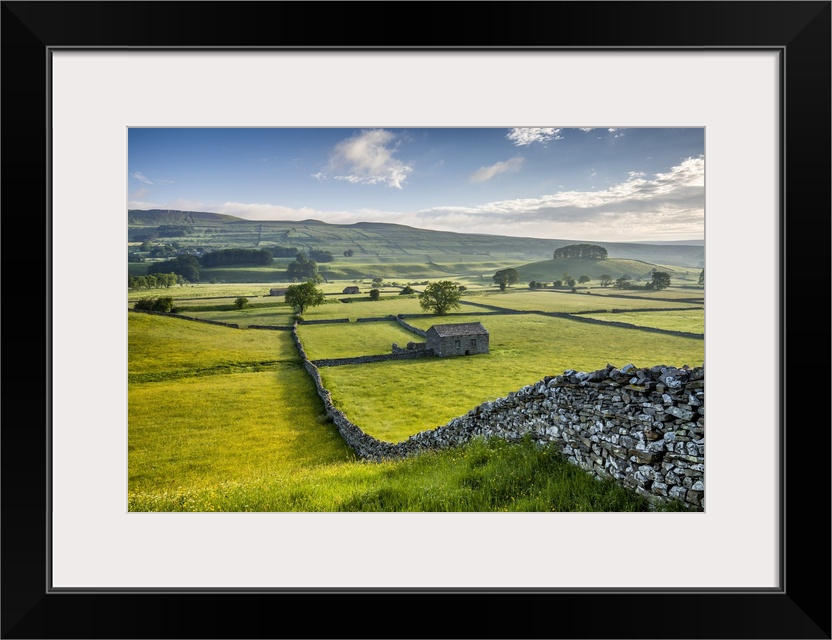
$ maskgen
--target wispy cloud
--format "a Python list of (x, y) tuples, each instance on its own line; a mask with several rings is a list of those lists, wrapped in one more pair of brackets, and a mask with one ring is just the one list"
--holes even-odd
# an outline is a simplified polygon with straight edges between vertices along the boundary
[(663, 228), (667, 236), (685, 234), (689, 237), (701, 237), (704, 232), (704, 156), (688, 158), (664, 172), (648, 177), (642, 172), (632, 171), (625, 180), (604, 189), (563, 191), (539, 197), (489, 202), (475, 207), (436, 207), (418, 213), (422, 222), (434, 228), (439, 224), (453, 224), (481, 230), (485, 233), (507, 233), (514, 235), (528, 235), (538, 237), (584, 238), (613, 237), (623, 239), (644, 237), (646, 229)]
[(593, 130), (593, 128), (588, 128), (582, 127), (584, 128), (579, 128), (579, 130), (585, 132), (585, 133)]
[(505, 161), (498, 162), (490, 166), (482, 167), (473, 173), (469, 178), (471, 182), (483, 182), (489, 180), (498, 174), (509, 172), (515, 172), (519, 170), (523, 163), (524, 159), (518, 156)]
[(547, 143), (553, 140), (559, 140), (564, 138), (560, 134), (563, 129), (557, 128), (514, 128), (509, 130), (506, 138), (513, 142), (517, 146), (526, 146), (535, 143)]
[(394, 133), (384, 130), (368, 130), (340, 142), (333, 149), (327, 171), (323, 170), (311, 175), (320, 180), (326, 178), (329, 171), (334, 179), (359, 184), (384, 184), (401, 190), (406, 178), (414, 169), (395, 157), (398, 141)]
[[(142, 187), (130, 193), (130, 199), (135, 201), (139, 201), (145, 198), (148, 194), (150, 190), (146, 187)], [(138, 208), (136, 207), (129, 207), (132, 208)]]
[[(252, 220), (293, 220), (316, 219), (335, 224), (349, 224), (362, 221), (390, 222), (425, 228), (453, 231), (463, 230), (504, 235), (596, 241), (640, 241), (647, 237), (667, 240), (704, 237), (704, 156), (687, 158), (661, 172), (650, 175), (632, 170), (623, 181), (602, 189), (561, 191), (532, 198), (493, 201), (470, 207), (456, 206), (439, 206), (416, 211), (383, 211), (371, 209), (320, 210), (308, 207), (296, 208), (276, 204), (229, 202), (211, 203), (181, 200), (154, 202), (141, 200), (146, 194), (137, 189), (128, 205), (132, 209), (163, 208), (224, 213)], [(480, 169), (484, 174), (500, 165), (510, 164), (512, 160)]]
[(135, 171), (130, 175), (135, 179), (145, 184), (151, 185), (155, 183), (150, 180), (141, 172)]

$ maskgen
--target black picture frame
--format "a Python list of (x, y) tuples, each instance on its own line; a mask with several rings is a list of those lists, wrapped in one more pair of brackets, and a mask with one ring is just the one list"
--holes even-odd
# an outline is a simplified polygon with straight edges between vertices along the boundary
[[(362, 638), (418, 637), (723, 638), (830, 638), (830, 440), (826, 354), (807, 368), (806, 356), (816, 356), (829, 337), (827, 280), (830, 252), (830, 2), (467, 2), (373, 3), (347, 2), (2, 2), (2, 201), (7, 273), (5, 281), (7, 354), (3, 364), (2, 495), (2, 638), (253, 638), (257, 637)], [(481, 50), (543, 48), (609, 49), (776, 50), (780, 55), (782, 76), (780, 278), (781, 322), (780, 371), (767, 372), (780, 379), (781, 487), (780, 589), (684, 590), (668, 592), (576, 590), (567, 592), (523, 591), (359, 590), (290, 592), (213, 590), (172, 592), (143, 591), (55, 593), (48, 578), (50, 374), (51, 305), (39, 315), (29, 307), (50, 287), (49, 106), (50, 52), (61, 48), (102, 49), (131, 47), (201, 50), (216, 48), (436, 48)], [(402, 12), (407, 15), (407, 30), (396, 34)], [(557, 24), (539, 17), (556, 11)], [(801, 281), (818, 285), (804, 295)]]

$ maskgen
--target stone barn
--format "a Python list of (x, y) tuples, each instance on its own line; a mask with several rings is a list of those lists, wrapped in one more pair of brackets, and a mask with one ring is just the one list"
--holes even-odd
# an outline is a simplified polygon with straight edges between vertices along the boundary
[(288, 289), (286, 288), (272, 288), (271, 287), (269, 296), (282, 296), (286, 294)]
[(349, 286), (345, 288), (344, 288), (342, 292), (344, 294), (357, 294), (361, 291), (360, 290), (358, 286)]
[(488, 354), (489, 350), (489, 333), (480, 322), (470, 323), (432, 325), (426, 332), (426, 348), (432, 350), (436, 356), (444, 357), (458, 355)]

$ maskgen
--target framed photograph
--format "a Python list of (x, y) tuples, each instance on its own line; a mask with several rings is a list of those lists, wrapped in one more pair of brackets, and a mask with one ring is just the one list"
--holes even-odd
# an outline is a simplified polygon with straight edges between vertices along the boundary
[[(3, 433), (3, 638), (121, 637), (611, 637), (830, 638), (828, 420), (809, 426), (802, 407), (813, 406), (814, 371), (803, 355), (818, 352), (818, 336), (828, 336), (828, 321), (816, 306), (817, 272), (829, 265), (830, 159), (830, 2), (488, 3), (477, 5), (477, 30), (449, 9), (471, 12), (471, 3), (402, 3), (421, 42), (390, 42), (389, 31), (370, 28), (382, 5), (355, 3), (75, 3), (4, 2), (2, 28), (5, 144), (4, 221), (16, 263), (35, 239), (45, 250), (46, 314), (22, 314), (45, 357), (6, 356), (7, 421)], [(383, 512), (247, 509), (170, 509), (170, 501), (191, 499), (181, 486), (158, 493), (131, 491), (126, 316), (124, 242), (137, 262), (155, 243), (141, 238), (143, 222), (125, 226), (124, 210), (207, 211), (236, 217), (196, 226), (208, 249), (227, 221), (272, 219), (276, 206), (284, 220), (366, 223), (347, 214), (360, 205), (321, 205), (254, 192), (255, 174), (273, 159), (265, 154), (231, 179), (251, 187), (249, 200), (189, 194), (160, 163), (139, 162), (143, 148), (168, 158), (204, 185), (229, 179), (209, 164), (214, 154), (229, 159), (240, 147), (205, 133), (298, 133), (301, 147), (320, 137), (321, 161), (301, 169), (338, 198), (341, 186), (402, 188), (413, 170), (395, 145), (422, 134), (421, 167), (449, 133), (485, 134), (467, 147), (468, 181), (488, 189), (490, 205), (531, 198), (532, 191), (498, 192), (495, 178), (532, 173), (534, 147), (592, 136), (607, 147), (633, 139), (630, 178), (595, 187), (596, 195), (639, 185), (641, 201), (678, 184), (647, 162), (657, 151), (647, 132), (678, 134), (674, 172), (691, 178), (668, 200), (629, 222), (638, 236), (672, 220), (683, 226), (685, 197), (704, 192), (705, 348), (708, 363), (707, 504), (691, 513), (565, 512)], [(531, 607), (552, 624), (486, 619), (438, 630), (430, 616), (405, 614), (407, 606)], [(369, 273), (337, 275), (324, 275), (338, 297), (385, 290)], [(435, 221), (474, 215), (459, 190), (441, 203), (417, 205)], [(299, 626), (275, 611), (301, 611), (301, 605), (325, 606), (332, 614)], [(32, 299), (31, 282), (12, 271), (6, 280), (8, 300)], [(142, 382), (158, 385), (145, 402), (169, 413), (178, 403), (161, 401), (159, 372), (141, 370)], [(372, 204), (374, 221), (418, 225), (381, 201)], [(536, 197), (579, 190), (540, 174)], [(279, 251), (278, 232), (262, 222), (258, 244)], [(131, 478), (165, 467), (164, 455), (157, 451)], [(344, 356), (334, 336), (311, 361)], [(154, 219), (144, 226), (176, 235), (181, 221)], [(520, 223), (519, 216), (477, 217), (478, 225)], [(588, 182), (583, 206), (569, 201), (575, 222), (590, 205)], [(589, 237), (585, 231), (541, 233), (540, 237)], [(539, 225), (551, 222), (542, 208), (525, 214)], [(562, 29), (540, 17), (556, 10)], [(271, 191), (289, 195), (292, 185), (274, 183)], [(579, 164), (577, 148), (559, 171)], [(506, 145), (504, 157), (489, 150), (494, 141)], [(438, 336), (430, 348), (453, 348)], [(293, 287), (291, 274), (273, 287)], [(204, 151), (181, 157), (183, 146)], [(345, 388), (355, 380), (329, 378)]]

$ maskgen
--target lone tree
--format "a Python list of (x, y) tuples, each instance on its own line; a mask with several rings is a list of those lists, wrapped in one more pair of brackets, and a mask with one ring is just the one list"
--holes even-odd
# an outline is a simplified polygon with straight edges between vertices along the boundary
[(602, 287), (606, 288), (607, 287), (613, 282), (613, 278), (611, 275), (607, 274), (602, 274), (599, 278), (600, 283)]
[(343, 252), (343, 255), (346, 257), (351, 257), (354, 255), (354, 251), (352, 249), (348, 249)]
[(285, 302), (298, 309), (298, 313), (302, 314), (306, 308), (317, 306), (324, 303), (325, 299), (324, 294), (317, 288), (313, 282), (306, 282), (306, 283), (295, 285), (290, 285), (287, 289), (285, 296)]
[(248, 307), (249, 303), (249, 299), (245, 297), (239, 297), (235, 299), (234, 304), (237, 309), (242, 309)]
[(454, 283), (450, 281), (439, 281), (428, 284), (424, 290), (419, 296), (420, 305), (424, 310), (433, 312), (437, 315), (445, 315), (451, 308), (459, 308), (459, 300), (461, 296), (458, 286)]
[(374, 288), (370, 290), (369, 295), (371, 301), (376, 301), (380, 299), (380, 290), (376, 288)]
[(582, 284), (583, 284), (587, 283), (591, 281), (591, 277), (587, 275), (583, 275), (579, 276), (578, 281), (578, 282)]
[(698, 284), (704, 286), (705, 282), (705, 274), (704, 267), (698, 277)]
[(501, 291), (505, 291), (506, 287), (516, 283), (519, 281), (519, 275), (516, 269), (512, 268), (508, 268), (497, 271), (492, 277), (493, 281), (499, 285)]
[(671, 282), (671, 278), (669, 273), (660, 271), (657, 271), (652, 274), (652, 281), (648, 283), (649, 287), (658, 291), (667, 288)]

